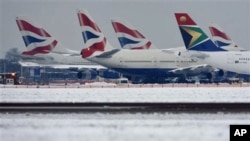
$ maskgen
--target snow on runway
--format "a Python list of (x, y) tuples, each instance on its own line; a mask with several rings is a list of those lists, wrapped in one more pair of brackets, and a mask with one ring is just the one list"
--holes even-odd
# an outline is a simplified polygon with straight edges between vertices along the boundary
[(50, 141), (67, 141), (69, 140), (74, 141), (78, 140), (91, 141), (108, 141), (112, 140), (119, 141), (135, 140), (148, 141), (160, 141), (164, 140), (173, 141), (192, 141), (196, 140), (203, 141), (229, 141), (229, 124), (250, 124), (250, 113), (244, 113), (235, 114), (225, 113), (201, 113), (203, 114), (195, 113), (191, 114), (183, 113), (170, 113), (132, 114), (128, 113), (118, 114), (106, 114), (100, 113), (84, 114), (80, 113), (62, 114), (39, 114), (23, 113), (21, 114), (0, 114), (0, 136), (2, 141), (13, 141), (26, 140), (39, 141), (43, 140)]
[(190, 87), (184, 88), (180, 87), (172, 88), (164, 88), (158, 88), (79, 88), (17, 88), (2, 88), (0, 91), (0, 102), (250, 102), (250, 87)]
[[(207, 141), (229, 141), (229, 125), (234, 124), (250, 124), (250, 112), (238, 112), (228, 113), (224, 112), (200, 113), (166, 112), (160, 113), (155, 112), (147, 113), (100, 113), (96, 112), (88, 113), (77, 112), (63, 113), (16, 113), (0, 112), (0, 141), (17, 141), (21, 140), (44, 141), (65, 141), (69, 140), (74, 141), (78, 140), (91, 141), (108, 141), (112, 140), (119, 141), (135, 140), (150, 141), (160, 141), (164, 140), (173, 141), (192, 141), (196, 140)], [(180, 87), (173, 88), (168, 88), (1, 88), (0, 93), (0, 102), (219, 102), (239, 102), (250, 103), (250, 87), (192, 87), (188, 88)]]

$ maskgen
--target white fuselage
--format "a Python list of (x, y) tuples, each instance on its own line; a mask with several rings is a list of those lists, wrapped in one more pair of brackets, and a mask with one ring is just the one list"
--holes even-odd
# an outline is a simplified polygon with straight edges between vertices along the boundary
[(209, 56), (204, 59), (204, 63), (206, 63), (214, 67), (229, 71), (235, 72), (241, 74), (250, 74), (250, 52), (248, 51), (230, 51), (226, 52), (222, 51), (224, 52), (201, 52)]
[(171, 54), (159, 49), (141, 50), (126, 50), (124, 49), (117, 52), (111, 56), (105, 58), (105, 57), (100, 58), (96, 57), (88, 58), (88, 60), (95, 62), (108, 68), (110, 68), (116, 70), (125, 74), (138, 75), (144, 75), (151, 76), (155, 75), (160, 76), (167, 76), (169, 75), (168, 71), (179, 68), (187, 67), (195, 65), (202, 64), (201, 63), (197, 61), (190, 58), (184, 58), (179, 56), (175, 54)]
[(71, 69), (73, 68), (78, 71), (82, 70), (91, 69), (106, 69), (106, 68), (97, 64), (82, 58), (81, 55), (72, 55), (72, 56), (60, 53), (50, 53), (46, 54), (38, 54), (33, 56), (21, 55), (22, 61), (19, 61), (19, 63), (23, 66), (35, 66), (48, 67), (62, 69)]
[(45, 64), (55, 64), (59, 65), (57, 64), (68, 65), (84, 65), (93, 64), (93, 63), (89, 61), (82, 58), (81, 55), (75, 55), (71, 56), (67, 54), (53, 53), (49, 53), (47, 54), (38, 54), (34, 55), (34, 60), (36, 57), (40, 57), (38, 58), (43, 59), (38, 62), (38, 63)]

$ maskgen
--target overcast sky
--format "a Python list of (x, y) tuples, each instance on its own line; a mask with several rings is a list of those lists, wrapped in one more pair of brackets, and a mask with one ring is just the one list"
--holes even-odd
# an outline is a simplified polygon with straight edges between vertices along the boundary
[(196, 22), (210, 36), (208, 25), (212, 23), (216, 23), (221, 26), (238, 45), (246, 49), (250, 49), (250, 0), (0, 0), (0, 32), (0, 58), (4, 57), (6, 51), (11, 48), (17, 48), (24, 51), (26, 49), (15, 21), (16, 16), (27, 16), (34, 21), (46, 29), (46, 30), (66, 47), (80, 51), (84, 46), (77, 17), (77, 9), (87, 9), (102, 31), (113, 46), (120, 47), (110, 21), (113, 17), (122, 17), (126, 19), (139, 30), (159, 48), (171, 48), (184, 45), (174, 15), (175, 12), (188, 12)]

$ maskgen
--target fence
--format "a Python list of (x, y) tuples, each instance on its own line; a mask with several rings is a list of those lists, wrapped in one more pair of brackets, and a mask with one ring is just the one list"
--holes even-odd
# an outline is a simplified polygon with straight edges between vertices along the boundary
[(68, 85), (63, 84), (59, 84), (43, 85), (0, 85), (0, 88), (146, 88), (144, 87), (151, 88), (163, 88), (180, 87), (250, 87), (250, 83), (236, 83), (230, 84), (226, 83), (212, 84), (190, 84), (186, 83), (180, 84), (172, 83), (174, 84), (120, 84), (108, 83), (102, 84), (89, 83), (85, 84), (81, 84), (83, 85), (77, 84), (66, 84)]

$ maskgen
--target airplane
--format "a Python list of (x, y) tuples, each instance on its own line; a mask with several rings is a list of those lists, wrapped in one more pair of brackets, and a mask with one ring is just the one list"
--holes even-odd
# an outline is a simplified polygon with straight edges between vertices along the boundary
[(240, 47), (225, 33), (221, 27), (216, 24), (211, 24), (209, 27), (210, 32), (212, 36), (211, 38), (213, 41), (217, 46), (226, 50), (235, 51), (245, 51), (247, 50)]
[(119, 49), (112, 47), (100, 29), (86, 10), (79, 10), (77, 13), (80, 25), (85, 46), (81, 51), (82, 57), (86, 59), (126, 75), (133, 77), (142, 77), (142, 83), (162, 83), (166, 79), (170, 77), (180, 77), (185, 78), (188, 76), (194, 76), (204, 74), (211, 79), (214, 75), (212, 70), (215, 69), (210, 66), (200, 62), (194, 59), (188, 58), (184, 58), (174, 54), (168, 53), (168, 50), (154, 49), (136, 49), (132, 50), (126, 49)]
[[(210, 32), (212, 36), (211, 38), (214, 43), (219, 47), (224, 49), (228, 51), (248, 51), (245, 49), (240, 47), (230, 38), (228, 34), (225, 33), (221, 27), (216, 24), (212, 23), (209, 27)], [(250, 79), (249, 75), (240, 74), (233, 72), (227, 71), (227, 78), (228, 82), (237, 81), (243, 80), (249, 82), (250, 80)]]
[[(129, 41), (127, 45), (131, 47), (130, 49), (134, 49), (132, 48), (138, 44), (139, 44), (143, 46), (146, 46), (146, 42), (150, 42), (152, 46), (154, 44), (149, 40), (127, 21), (121, 18), (111, 19), (111, 21), (114, 29), (122, 47), (123, 47), (124, 41)], [(238, 47), (229, 37), (226, 33), (224, 33), (222, 29), (217, 25), (213, 24), (214, 25), (209, 26), (209, 28), (212, 34), (213, 38), (215, 42), (216, 43), (220, 41), (220, 47), (218, 44), (217, 46), (226, 50), (235, 51), (235, 50), (239, 50), (243, 51), (244, 49)], [(215, 69), (214, 67), (214, 72), (215, 70), (217, 75), (213, 76), (212, 76), (214, 81), (223, 81), (230, 82), (238, 80), (243, 79), (248, 81), (249, 77), (249, 76), (240, 75), (236, 73), (227, 71), (224, 71), (220, 69)], [(187, 49), (183, 46), (179, 47), (166, 49), (164, 51), (171, 53), (180, 54), (182, 53)], [(136, 47), (136, 49), (151, 49), (151, 45), (150, 48), (140, 47), (141, 48)], [(222, 42), (226, 42), (229, 44), (222, 44)], [(132, 43), (136, 42), (136, 45), (132, 44)], [(229, 46), (234, 43), (234, 46)], [(158, 48), (155, 46), (153, 46), (153, 48)]]
[[(18, 63), (24, 65), (27, 64), (31, 64), (30, 61), (34, 58), (33, 62), (37, 63), (41, 66), (45, 67), (49, 67), (59, 69), (66, 69), (78, 72), (76, 76), (80, 79), (96, 79), (98, 73), (102, 75), (102, 77), (107, 78), (113, 78), (118, 76), (116, 72), (109, 70), (105, 67), (96, 64), (82, 59), (78, 51), (73, 50), (63, 47), (58, 40), (53, 37), (43, 28), (26, 17), (18, 16), (16, 20), (17, 25), (20, 31), (27, 50), (19, 53), (20, 57), (24, 59)], [(95, 77), (89, 77), (94, 75)], [(98, 71), (103, 73), (96, 72)]]
[[(134, 47), (138, 44), (144, 47), (141, 47), (136, 47), (136, 49), (149, 49), (152, 47), (146, 48), (144, 46), (149, 42), (153, 45), (153, 49), (158, 47), (154, 46), (153, 43), (142, 34), (133, 26), (127, 21), (125, 19), (119, 18), (115, 18), (117, 19), (112, 19), (111, 21), (114, 29), (122, 47), (125, 41), (130, 41), (128, 42), (127, 42), (126, 46), (131, 49), (135, 49), (133, 47)], [(217, 75), (211, 76), (209, 77), (213, 77), (213, 81), (224, 81), (231, 82), (231, 80), (235, 81), (236, 80), (240, 80), (239, 76), (237, 73), (231, 72), (226, 72), (222, 70), (214, 68), (214, 70)], [(232, 42), (229, 38), (228, 36), (220, 30), (220, 34), (218, 31), (218, 26), (213, 25), (209, 27), (212, 33), (213, 31), (212, 36), (219, 40), (220, 40), (220, 36), (224, 35), (224, 36), (228, 37), (227, 39), (230, 40), (227, 42)], [(178, 55), (186, 51), (185, 45), (180, 47), (166, 49), (163, 50), (166, 51), (170, 53), (174, 53), (177, 55)], [(217, 46), (223, 48), (226, 50), (236, 50), (235, 47), (225, 46)], [(132, 44), (136, 41), (136, 45)], [(210, 72), (213, 69), (209, 69)], [(212, 66), (208, 66), (209, 68)], [(239, 49), (241, 48), (236, 48)]]
[(229, 71), (236, 72), (236, 73), (249, 75), (250, 73), (250, 52), (248, 51), (226, 51), (226, 50), (222, 48), (218, 48), (213, 42), (205, 33), (193, 20), (187, 13), (175, 13), (175, 16), (186, 48), (190, 54), (191, 57), (195, 57), (200, 59), (204, 62), (214, 67)]

